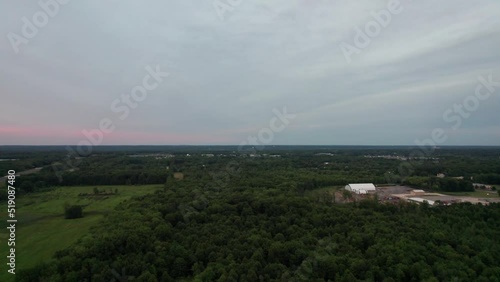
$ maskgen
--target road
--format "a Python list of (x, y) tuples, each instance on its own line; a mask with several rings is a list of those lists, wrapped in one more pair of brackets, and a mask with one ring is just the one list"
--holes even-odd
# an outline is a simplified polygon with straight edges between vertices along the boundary
[[(37, 173), (44, 167), (38, 167), (36, 168), (19, 172), (16, 172), (16, 177), (18, 176), (30, 174)], [(0, 178), (0, 183), (3, 184), (7, 178), (8, 177), (7, 175), (5, 176)]]

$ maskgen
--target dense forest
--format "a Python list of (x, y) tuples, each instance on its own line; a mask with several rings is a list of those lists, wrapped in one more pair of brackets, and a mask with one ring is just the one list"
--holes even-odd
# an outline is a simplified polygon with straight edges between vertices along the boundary
[[(84, 156), (68, 154), (61, 150), (24, 152), (16, 148), (2, 151), (2, 168), (19, 170), (43, 167), (38, 172), (17, 177), (18, 197), (58, 186), (163, 184), (163, 188), (154, 193), (121, 203), (75, 245), (56, 254), (54, 260), (30, 269), (21, 270), (16, 276), (17, 281), (110, 281), (133, 277), (135, 281), (499, 281), (500, 273), (500, 204), (481, 205), (461, 204), (442, 206), (417, 205), (404, 202), (382, 204), (375, 197), (348, 203), (336, 203), (325, 189), (337, 189), (349, 183), (403, 184), (432, 191), (473, 191), (472, 182), (500, 185), (500, 148), (443, 148), (424, 158), (411, 159), (412, 148), (381, 148), (377, 147), (339, 148), (335, 147), (317, 148), (272, 147), (265, 150), (226, 148), (173, 148), (163, 151), (145, 147), (125, 152), (113, 147), (109, 150), (99, 148), (91, 155)], [(66, 218), (85, 216), (85, 207), (82, 214)]]
[(116, 273), (124, 273), (138, 281), (383, 281), (498, 281), (500, 274), (500, 243), (500, 204), (486, 206), (465, 204), (442, 207), (419, 206), (411, 204), (385, 205), (373, 200), (366, 200), (352, 204), (339, 205), (321, 201), (286, 189), (241, 187), (221, 190), (208, 184), (203, 187), (194, 182), (184, 181), (168, 183), (165, 190), (121, 204), (118, 209), (74, 246), (57, 254), (55, 261), (20, 273), (15, 277), (20, 281), (111, 281)]
[[(346, 147), (293, 147), (285, 146), (262, 149), (229, 147), (195, 147), (175, 146), (163, 148), (169, 150), (161, 151), (154, 147), (137, 147), (130, 151), (120, 151), (118, 147), (97, 147), (91, 155), (78, 155), (75, 148), (69, 153), (63, 151), (64, 147), (57, 149), (48, 146), (47, 151), (25, 152), (16, 147), (11, 148), (7, 147), (0, 148), (3, 158), (17, 160), (0, 162), (0, 168), (5, 172), (10, 169), (18, 171), (38, 167), (44, 167), (39, 173), (22, 176), (18, 185), (24, 192), (31, 192), (51, 186), (92, 185), (126, 185), (159, 184), (164, 183), (168, 173), (179, 171), (200, 181), (212, 180), (222, 187), (246, 185), (253, 187), (266, 186), (276, 183), (293, 186), (300, 190), (307, 190), (334, 185), (343, 185), (353, 182), (369, 182), (379, 184), (395, 183), (438, 191), (472, 191), (472, 182), (495, 185), (500, 183), (500, 148), (469, 148), (453, 147), (436, 150), (425, 159), (410, 159), (416, 149), (408, 147)], [(437, 179), (436, 174), (446, 174), (446, 179)]]

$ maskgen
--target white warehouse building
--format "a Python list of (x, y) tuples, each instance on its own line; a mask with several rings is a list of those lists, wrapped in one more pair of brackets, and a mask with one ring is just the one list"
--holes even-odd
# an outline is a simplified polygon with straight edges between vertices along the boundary
[(374, 193), (376, 192), (376, 188), (374, 184), (370, 183), (364, 183), (360, 184), (349, 184), (345, 186), (345, 190), (353, 192), (357, 194), (363, 194)]

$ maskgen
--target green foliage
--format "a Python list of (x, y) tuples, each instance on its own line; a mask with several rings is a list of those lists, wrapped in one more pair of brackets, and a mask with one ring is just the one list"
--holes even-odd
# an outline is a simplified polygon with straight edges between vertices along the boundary
[(21, 191), (28, 193), (34, 192), (35, 190), (35, 185), (30, 181), (23, 181), (19, 187)]
[(65, 211), (65, 218), (67, 219), (71, 219), (82, 218), (83, 216), (83, 210), (82, 206), (78, 205), (74, 205), (70, 206), (65, 206), (64, 213)]
[(342, 194), (345, 200), (346, 199), (352, 199), (353, 197), (352, 192), (347, 190), (343, 190), (342, 193)]
[[(349, 183), (362, 183), (366, 182), (381, 184), (389, 182), (405, 183), (412, 186), (444, 191), (473, 191), (469, 180), (487, 184), (500, 184), (500, 162), (498, 158), (499, 148), (456, 148), (436, 149), (424, 160), (403, 160), (392, 157), (408, 158), (415, 149), (408, 147), (291, 147), (283, 146), (267, 151), (262, 151), (220, 146), (216, 147), (165, 147), (163, 152), (160, 148), (134, 148), (127, 151), (120, 147), (94, 148), (92, 157), (77, 158), (57, 151), (49, 153), (43, 152), (20, 153), (16, 151), (10, 152), (6, 150), (5, 155), (19, 160), (0, 162), (0, 166), (10, 164), (9, 170), (15, 163), (24, 163), (23, 167), (33, 168), (38, 165), (49, 165), (37, 173), (21, 176), (18, 181), (30, 181), (35, 184), (41, 181), (47, 186), (98, 185), (126, 185), (165, 184), (165, 190), (176, 182), (166, 179), (174, 172), (183, 172), (187, 179), (191, 177), (200, 180), (213, 180), (218, 186), (263, 187), (292, 187), (300, 193), (323, 187), (336, 186), (343, 186)], [(280, 158), (263, 157), (257, 158), (248, 157), (250, 153), (266, 155), (279, 154)], [(140, 155), (145, 152), (165, 154), (172, 153), (175, 157), (157, 158), (156, 154)], [(445, 173), (450, 179), (439, 180), (435, 177), (439, 173)], [(409, 164), (408, 175), (401, 171), (401, 164)], [(217, 153), (215, 157), (204, 157), (199, 153)], [(451, 178), (463, 176), (466, 182)], [(386, 179), (385, 175), (392, 175), (391, 179)], [(329, 154), (317, 155), (325, 151)], [(186, 153), (192, 155), (187, 158)]]
[[(92, 197), (93, 186), (81, 187), (62, 187), (34, 193), (20, 195), (16, 200), (17, 211), (16, 219), (23, 224), (16, 226), (16, 240), (22, 243), (23, 248), (16, 248), (16, 260), (23, 263), (16, 265), (19, 270), (30, 268), (41, 262), (49, 262), (55, 252), (67, 248), (90, 232), (90, 228), (100, 223), (104, 216), (112, 212), (116, 206), (132, 197), (150, 194), (161, 188), (161, 185), (152, 186), (115, 186), (111, 188), (120, 190), (119, 194), (107, 197)], [(64, 202), (84, 206), (84, 217), (77, 220), (65, 220), (64, 215)], [(0, 273), (0, 281), (4, 282), (13, 281), (14, 276), (5, 271)], [(7, 253), (10, 247), (6, 244), (0, 244), (0, 253)], [(7, 202), (1, 202), (0, 210), (7, 211)], [(101, 190), (108, 189), (112, 187), (97, 187)], [(82, 198), (81, 194), (90, 195)]]
[[(395, 205), (380, 204), (375, 200), (364, 200), (344, 205), (335, 204), (335, 194), (323, 193), (321, 202), (313, 200), (310, 194), (319, 193), (323, 188), (361, 182), (386, 183), (385, 172), (397, 174), (401, 160), (365, 156), (394, 155), (409, 157), (410, 148), (311, 148), (300, 150), (290, 147), (281, 147), (257, 154), (280, 154), (280, 158), (262, 157), (254, 158), (235, 148), (212, 148), (225, 155), (208, 158), (196, 154), (197, 148), (168, 148), (176, 154), (176, 158), (130, 157), (131, 153), (112, 148), (95, 148), (93, 157), (69, 158), (75, 165), (72, 169), (59, 165), (60, 179), (50, 167), (36, 174), (21, 176), (16, 184), (35, 183), (34, 188), (56, 185), (91, 185), (86, 194), (92, 194), (92, 186), (112, 184), (129, 185), (156, 183), (161, 192), (122, 203), (85, 237), (72, 247), (57, 254), (51, 266), (23, 271), (15, 278), (19, 281), (109, 281), (115, 278), (113, 270), (125, 270), (128, 275), (142, 281), (428, 281), (493, 281), (500, 276), (500, 249), (497, 239), (500, 235), (500, 208), (497, 203), (486, 206), (461, 205), (433, 207), (401, 204)], [(487, 184), (499, 184), (500, 166), (497, 149), (475, 149), (449, 148), (436, 150), (432, 157), (414, 163), (409, 174), (398, 180), (412, 186), (448, 192), (473, 191), (471, 180)], [(32, 168), (34, 163), (44, 159), (42, 154), (34, 156), (19, 156), (26, 167)], [(170, 172), (182, 172), (185, 176), (184, 181), (173, 181)], [(441, 180), (434, 176), (444, 172), (448, 177)], [(325, 151), (332, 152), (326, 155), (315, 155)], [(462, 175), (465, 180), (454, 179)], [(139, 187), (127, 186), (132, 190)]]
[(500, 246), (495, 242), (500, 234), (500, 203), (487, 206), (464, 204), (431, 208), (409, 204), (392, 205), (378, 204), (372, 200), (362, 201), (356, 204), (334, 205), (313, 201), (294, 190), (290, 191), (267, 188), (253, 189), (228, 188), (221, 191), (214, 188), (199, 189), (195, 183), (183, 182), (167, 191), (137, 198), (122, 204), (99, 225), (93, 231), (89, 238), (58, 254), (52, 270), (41, 274), (35, 269), (24, 273), (30, 277), (35, 273), (43, 280), (89, 280), (88, 273), (108, 281), (114, 278), (111, 269), (125, 269), (127, 274), (141, 281), (163, 280), (168, 281), (284, 281), (426, 281), (455, 279), (465, 281), (488, 280), (499, 275)]
[(4, 201), (8, 200), (8, 193), (6, 188), (4, 187), (0, 187), (0, 201)]
[(403, 184), (413, 187), (418, 188), (428, 189), (436, 191), (451, 192), (470, 192), (475, 191), (471, 181), (457, 179), (451, 178), (445, 178), (414, 176), (406, 179)]

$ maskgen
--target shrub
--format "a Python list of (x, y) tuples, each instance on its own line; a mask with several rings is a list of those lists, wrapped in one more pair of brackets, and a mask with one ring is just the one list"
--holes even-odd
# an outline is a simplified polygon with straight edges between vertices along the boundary
[(71, 219), (82, 218), (83, 216), (83, 209), (81, 206), (77, 205), (72, 205), (74, 206), (65, 207), (65, 218), (67, 219)]

